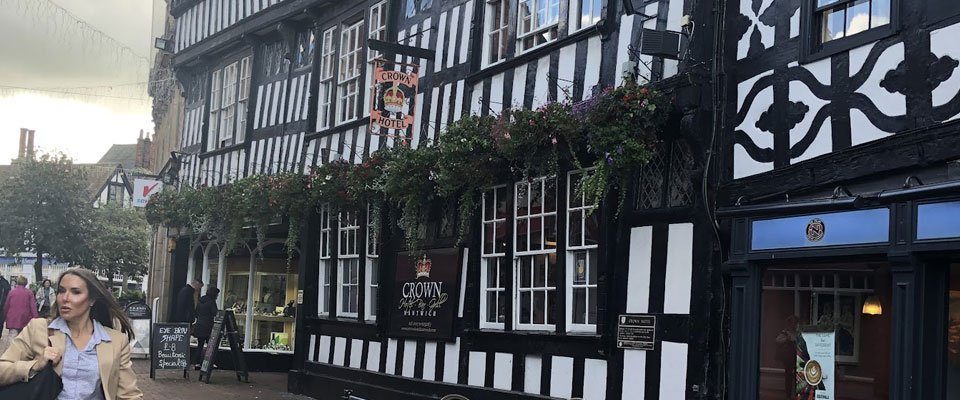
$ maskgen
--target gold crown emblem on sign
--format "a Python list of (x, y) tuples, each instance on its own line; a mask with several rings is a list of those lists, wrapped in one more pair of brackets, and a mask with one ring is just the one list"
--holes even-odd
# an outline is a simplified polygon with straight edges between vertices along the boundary
[(432, 261), (424, 255), (421, 260), (417, 261), (415, 269), (416, 273), (416, 278), (429, 277), (432, 266)]
[(386, 109), (392, 112), (400, 112), (404, 104), (405, 99), (405, 95), (399, 88), (395, 83), (394, 86), (386, 90), (383, 97), (384, 105)]

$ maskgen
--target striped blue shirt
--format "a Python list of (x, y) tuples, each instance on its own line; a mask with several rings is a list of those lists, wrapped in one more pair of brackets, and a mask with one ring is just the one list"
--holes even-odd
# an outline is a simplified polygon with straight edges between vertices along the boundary
[(104, 400), (105, 396), (102, 388), (96, 346), (101, 342), (110, 342), (111, 338), (103, 326), (95, 320), (92, 321), (94, 325), (93, 335), (83, 350), (78, 349), (73, 342), (70, 330), (66, 322), (61, 318), (57, 318), (49, 324), (49, 329), (56, 329), (66, 334), (66, 346), (62, 361), (64, 367), (62, 376), (63, 388), (57, 400)]

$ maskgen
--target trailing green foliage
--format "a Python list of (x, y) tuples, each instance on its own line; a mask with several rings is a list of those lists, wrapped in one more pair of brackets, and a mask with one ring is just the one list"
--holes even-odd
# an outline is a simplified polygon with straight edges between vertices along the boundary
[[(232, 243), (243, 233), (243, 224), (255, 227), (258, 249), (263, 242), (267, 225), (283, 216), (289, 217), (288, 259), (293, 257), (303, 212), (321, 204), (329, 204), (332, 210), (362, 211), (364, 203), (379, 211), (383, 204), (395, 205), (402, 213), (399, 219), (409, 250), (416, 251), (424, 231), (428, 212), (438, 199), (456, 199), (458, 204), (458, 242), (467, 234), (483, 189), (495, 185), (505, 172), (518, 179), (556, 174), (562, 162), (580, 169), (590, 169), (577, 186), (588, 202), (597, 206), (612, 187), (624, 187), (639, 168), (650, 160), (659, 147), (668, 112), (668, 98), (647, 87), (629, 83), (607, 90), (587, 101), (575, 104), (551, 103), (534, 110), (506, 110), (498, 116), (465, 116), (449, 126), (434, 145), (422, 145), (416, 149), (400, 145), (380, 151), (358, 165), (341, 159), (313, 168), (308, 175), (286, 174), (274, 176), (256, 175), (241, 179), (221, 188), (183, 189), (179, 192), (167, 191), (153, 197), (146, 208), (150, 223), (189, 227), (194, 234), (207, 235)], [(622, 208), (625, 190), (621, 190), (617, 213)]]

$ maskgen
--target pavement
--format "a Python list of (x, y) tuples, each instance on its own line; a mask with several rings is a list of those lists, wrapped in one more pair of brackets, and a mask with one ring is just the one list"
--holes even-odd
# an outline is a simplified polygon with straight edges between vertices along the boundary
[[(189, 370), (187, 379), (183, 378), (183, 371), (163, 370), (156, 371), (156, 379), (150, 379), (150, 363), (148, 359), (134, 359), (133, 364), (138, 380), (138, 386), (144, 394), (144, 400), (212, 399), (266, 399), (289, 400), (310, 400), (311, 398), (286, 392), (287, 374), (279, 373), (250, 372), (248, 384), (237, 379), (235, 370), (213, 370), (209, 384), (198, 381), (199, 371)], [(5, 331), (0, 341), (0, 354), (6, 350), (12, 339), (9, 331)]]

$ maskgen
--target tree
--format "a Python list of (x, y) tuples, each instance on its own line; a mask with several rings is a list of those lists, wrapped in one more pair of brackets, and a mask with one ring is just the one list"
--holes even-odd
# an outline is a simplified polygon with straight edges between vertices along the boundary
[(84, 244), (84, 237), (89, 227), (89, 214), (91, 203), (86, 192), (86, 175), (83, 170), (73, 165), (72, 160), (62, 154), (44, 154), (38, 159), (25, 159), (12, 166), (12, 174), (0, 183), (0, 246), (7, 254), (14, 255), (24, 252), (32, 252), (38, 256), (34, 265), (35, 281), (42, 280), (42, 261), (45, 257), (72, 264), (85, 264), (89, 259), (90, 253)]
[(114, 274), (118, 274), (124, 277), (124, 285), (128, 278), (139, 280), (148, 269), (149, 255), (149, 227), (143, 214), (140, 210), (131, 208), (124, 208), (112, 203), (108, 203), (93, 211), (93, 228), (89, 235), (88, 242), (93, 255), (93, 264), (89, 266), (103, 275), (112, 283)]

